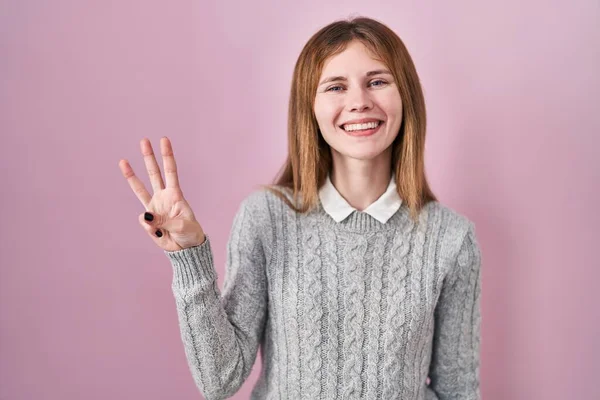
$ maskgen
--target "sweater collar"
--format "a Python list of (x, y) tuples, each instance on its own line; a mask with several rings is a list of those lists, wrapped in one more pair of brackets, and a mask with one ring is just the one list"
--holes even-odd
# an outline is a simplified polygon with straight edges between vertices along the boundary
[[(319, 196), (323, 209), (337, 222), (341, 222), (354, 212), (358, 210), (350, 205), (341, 195), (332, 183), (329, 175), (327, 175), (326, 181), (319, 191)], [(402, 199), (398, 195), (395, 182), (393, 175), (385, 192), (374, 202), (367, 207), (363, 212), (370, 215), (383, 224), (387, 222), (397, 211), (400, 207), (402, 203)]]

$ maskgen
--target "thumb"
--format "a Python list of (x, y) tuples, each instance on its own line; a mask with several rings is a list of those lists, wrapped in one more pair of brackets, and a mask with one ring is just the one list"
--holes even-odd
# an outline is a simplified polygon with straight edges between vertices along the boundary
[(162, 214), (153, 212), (151, 211), (147, 211), (142, 214), (141, 218), (143, 218), (144, 222), (149, 225), (157, 228), (161, 227), (165, 224), (166, 218)]
[(148, 211), (140, 216), (140, 221), (142, 221), (149, 227), (155, 230), (160, 230), (167, 231), (172, 234), (178, 234), (182, 235), (196, 233), (202, 230), (198, 223), (195, 219), (182, 219), (178, 218), (174, 219), (163, 215)]

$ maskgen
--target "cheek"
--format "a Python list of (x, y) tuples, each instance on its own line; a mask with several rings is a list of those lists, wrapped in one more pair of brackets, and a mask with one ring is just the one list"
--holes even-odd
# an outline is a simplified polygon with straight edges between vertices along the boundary
[(386, 99), (385, 108), (386, 113), (390, 116), (392, 116), (396, 119), (401, 119), (402, 115), (402, 103), (399, 94), (390, 97)]
[(378, 93), (376, 98), (377, 104), (389, 117), (396, 117), (402, 113), (401, 106), (402, 108), (402, 103), (400, 95), (397, 89), (390, 87), (389, 90), (383, 90)]
[(403, 105), (401, 101), (399, 99), (394, 105), (394, 110), (395, 108), (397, 115), (398, 113), (398, 118), (401, 119), (403, 114)]
[(315, 116), (320, 126), (324, 127), (331, 126), (334, 124), (339, 113), (340, 106), (334, 101), (326, 101), (323, 100), (315, 102), (314, 113), (315, 111)]

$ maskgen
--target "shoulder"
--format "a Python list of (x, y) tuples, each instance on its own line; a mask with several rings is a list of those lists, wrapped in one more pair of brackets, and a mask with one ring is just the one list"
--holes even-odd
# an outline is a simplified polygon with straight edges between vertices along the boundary
[(272, 186), (269, 188), (274, 188), (279, 194), (279, 195), (272, 190), (262, 187), (256, 188), (250, 191), (242, 200), (238, 210), (238, 215), (243, 214), (251, 219), (256, 229), (262, 229), (267, 231), (271, 230), (276, 223), (283, 218), (290, 210), (281, 196), (286, 197), (291, 201), (292, 197), (291, 190), (280, 186)]
[(434, 223), (437, 228), (438, 237), (441, 242), (441, 253), (444, 258), (451, 260), (456, 260), (460, 252), (465, 246), (478, 247), (475, 232), (475, 222), (465, 215), (450, 207), (437, 201), (431, 201), (424, 206), (424, 210), (428, 213), (430, 223)]
[[(273, 191), (263, 187), (254, 189), (242, 199), (241, 207), (252, 211), (259, 214), (270, 213), (276, 212), (280, 205), (285, 204), (284, 200)], [(283, 196), (287, 197), (291, 202), (292, 198), (291, 190), (281, 186), (270, 186)]]
[(461, 232), (475, 225), (474, 223), (470, 218), (445, 204), (442, 203), (436, 200), (428, 202), (424, 207), (430, 215), (437, 213), (443, 222), (446, 223), (451, 230)]
[[(236, 218), (250, 222), (249, 228), (253, 237), (260, 239), (265, 249), (272, 249), (277, 239), (277, 227), (284, 218), (289, 209), (282, 198), (272, 191), (264, 187), (260, 187), (252, 190), (243, 198), (237, 212)], [(291, 199), (291, 190), (276, 185), (274, 188), (279, 190), (281, 194)]]
[(244, 196), (238, 208), (237, 215), (244, 214), (254, 221), (255, 224), (263, 224), (266, 217), (268, 217), (268, 202), (266, 190), (262, 189), (255, 189)]

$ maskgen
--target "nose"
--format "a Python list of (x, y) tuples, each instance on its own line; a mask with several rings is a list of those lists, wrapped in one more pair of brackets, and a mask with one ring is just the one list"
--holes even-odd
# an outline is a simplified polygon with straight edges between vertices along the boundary
[(347, 93), (347, 107), (349, 111), (357, 112), (361, 112), (369, 109), (373, 107), (372, 101), (368, 93), (365, 89), (361, 88), (355, 88), (353, 89), (349, 89)]

